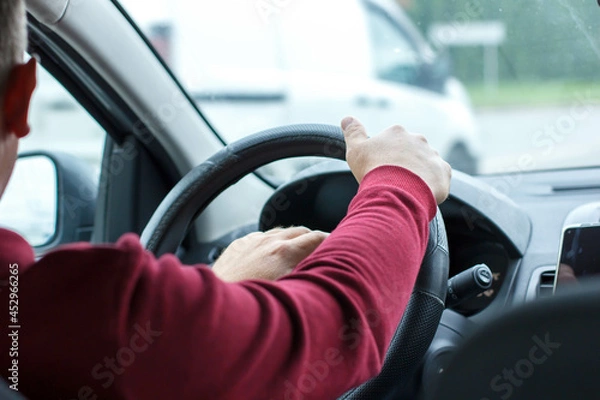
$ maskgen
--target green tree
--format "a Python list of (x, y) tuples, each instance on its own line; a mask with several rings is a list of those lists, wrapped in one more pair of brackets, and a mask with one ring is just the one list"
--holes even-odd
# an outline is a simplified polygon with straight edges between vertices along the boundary
[[(582, 81), (600, 80), (600, 9), (594, 0), (528, 0), (524, 1), (506, 0), (416, 0), (409, 13), (425, 35), (433, 23), (455, 23), (459, 27), (465, 22), (488, 20), (501, 21), (505, 23), (507, 34), (506, 40), (500, 48), (499, 72), (501, 81), (573, 80)], [(483, 59), (483, 50), (479, 47), (457, 47), (449, 50), (453, 59), (455, 75), (465, 82), (477, 83), (482, 81)], [(473, 16), (472, 10), (478, 10), (477, 15)]]

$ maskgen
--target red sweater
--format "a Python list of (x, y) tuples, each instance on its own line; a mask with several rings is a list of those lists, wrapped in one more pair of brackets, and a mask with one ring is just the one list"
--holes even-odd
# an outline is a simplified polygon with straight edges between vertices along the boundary
[[(172, 254), (156, 259), (142, 248), (135, 234), (124, 235), (116, 245), (94, 246), (83, 243), (65, 246), (36, 262), (31, 248), (19, 235), (0, 229), (0, 326), (0, 374), (12, 384), (18, 374), (18, 390), (31, 399), (282, 399), (333, 399), (378, 373), (388, 345), (408, 301), (427, 242), (429, 222), (436, 213), (435, 201), (427, 185), (413, 173), (398, 167), (381, 167), (366, 176), (341, 225), (291, 274), (275, 282), (255, 280), (232, 284), (221, 281), (205, 266), (185, 267)], [(18, 312), (9, 313), (9, 294), (18, 287)]]

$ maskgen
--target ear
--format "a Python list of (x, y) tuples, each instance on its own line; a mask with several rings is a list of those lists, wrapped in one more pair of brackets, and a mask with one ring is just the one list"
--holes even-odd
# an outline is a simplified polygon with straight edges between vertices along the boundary
[(2, 112), (4, 116), (5, 132), (13, 133), (19, 138), (23, 138), (29, 133), (28, 116), (29, 108), (31, 97), (36, 86), (36, 60), (32, 57), (27, 64), (19, 64), (12, 69), (7, 82)]

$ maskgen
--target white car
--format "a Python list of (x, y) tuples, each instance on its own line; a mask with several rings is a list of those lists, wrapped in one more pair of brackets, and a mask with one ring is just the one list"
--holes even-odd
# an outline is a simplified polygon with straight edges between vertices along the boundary
[[(168, 47), (163, 55), (215, 129), (228, 143), (269, 127), (300, 123), (317, 123), (338, 124), (345, 115), (355, 115), (374, 133), (395, 124), (401, 124), (411, 131), (425, 134), (433, 146), (457, 169), (474, 174), (477, 169), (476, 155), (480, 152), (478, 131), (468, 96), (461, 83), (451, 76), (448, 56), (436, 55), (395, 0), (332, 0), (325, 2), (314, 0), (275, 2), (250, 2), (243, 0), (185, 3), (185, 7), (177, 7), (180, 0), (173, 2), (173, 11), (165, 20), (167, 37), (150, 37)], [(239, 117), (231, 118), (233, 108)]]

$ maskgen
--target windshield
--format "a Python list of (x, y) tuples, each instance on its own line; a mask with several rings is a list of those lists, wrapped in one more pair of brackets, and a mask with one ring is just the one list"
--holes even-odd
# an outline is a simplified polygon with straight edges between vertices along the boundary
[[(600, 124), (600, 7), (591, 0), (462, 1), (442, 0), (228, 0), (213, 1), (167, 0), (120, 0), (123, 5), (182, 83), (219, 135), (229, 142), (264, 129), (296, 123), (338, 124), (346, 114), (360, 118), (373, 135), (396, 123), (423, 135), (459, 171), (483, 174), (565, 168), (598, 165), (596, 154), (600, 148), (600, 135), (595, 134)], [(306, 160), (266, 171), (279, 181), (311, 163)]]

